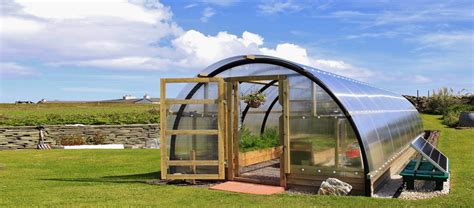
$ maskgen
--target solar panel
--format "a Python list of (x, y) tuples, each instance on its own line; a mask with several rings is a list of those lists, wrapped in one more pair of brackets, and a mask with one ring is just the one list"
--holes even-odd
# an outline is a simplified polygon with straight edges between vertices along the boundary
[(422, 137), (417, 138), (411, 142), (411, 146), (420, 153), (423, 157), (429, 161), (440, 170), (444, 172), (449, 174), (449, 169), (448, 158), (438, 150), (435, 147)]

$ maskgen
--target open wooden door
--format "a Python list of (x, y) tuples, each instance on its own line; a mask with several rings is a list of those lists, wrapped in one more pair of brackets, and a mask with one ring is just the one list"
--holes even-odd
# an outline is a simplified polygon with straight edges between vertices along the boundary
[[(161, 79), (160, 88), (160, 123), (161, 173), (161, 179), (203, 179), (201, 180), (225, 179), (224, 154), (225, 120), (224, 91), (224, 82), (222, 78), (213, 77), (211, 78), (167, 78)], [(166, 88), (168, 83), (196, 83), (195, 88), (202, 91), (202, 99), (194, 97), (190, 99), (168, 99), (166, 95)], [(182, 125), (176, 126), (176, 119), (180, 119)], [(173, 108), (179, 108), (179, 111), (169, 111)], [(167, 124), (167, 122), (174, 119), (174, 123)], [(203, 127), (213, 127), (208, 129), (203, 129)], [(211, 91), (209, 86), (213, 86)], [(192, 105), (194, 108), (189, 110)]]

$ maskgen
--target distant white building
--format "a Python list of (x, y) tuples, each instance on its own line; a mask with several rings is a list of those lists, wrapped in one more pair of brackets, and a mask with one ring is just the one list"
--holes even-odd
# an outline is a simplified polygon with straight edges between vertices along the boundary
[(135, 99), (137, 98), (131, 95), (125, 95), (121, 98), (124, 100), (130, 100)]

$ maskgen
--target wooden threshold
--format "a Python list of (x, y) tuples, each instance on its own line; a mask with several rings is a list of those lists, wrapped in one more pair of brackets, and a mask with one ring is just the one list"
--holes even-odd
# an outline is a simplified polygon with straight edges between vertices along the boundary
[(219, 165), (219, 161), (217, 160), (169, 160), (168, 163), (169, 166), (215, 166)]
[(234, 181), (237, 181), (251, 183), (267, 185), (280, 186), (280, 181), (266, 181), (255, 179), (248, 178), (240, 176), (238, 177), (234, 177)]
[(167, 177), (167, 179), (183, 180), (190, 179), (194, 179), (211, 180), (216, 180), (220, 179), (219, 176), (219, 174), (168, 174)]

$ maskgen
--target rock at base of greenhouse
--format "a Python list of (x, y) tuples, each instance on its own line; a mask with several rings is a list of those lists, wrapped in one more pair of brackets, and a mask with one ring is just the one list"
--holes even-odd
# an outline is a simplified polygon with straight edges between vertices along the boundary
[(351, 185), (340, 180), (335, 178), (329, 178), (325, 181), (323, 181), (318, 191), (319, 196), (320, 195), (330, 195), (341, 196), (348, 195), (351, 190), (352, 190), (352, 186)]

